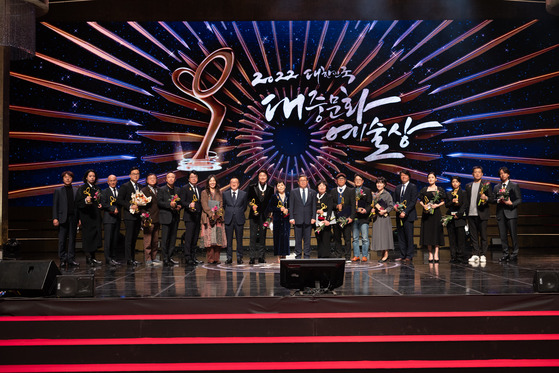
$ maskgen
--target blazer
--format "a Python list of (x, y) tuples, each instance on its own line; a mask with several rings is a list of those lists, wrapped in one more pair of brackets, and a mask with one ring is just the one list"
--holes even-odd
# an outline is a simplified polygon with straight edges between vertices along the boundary
[(245, 213), (247, 205), (247, 193), (237, 188), (237, 197), (235, 202), (232, 195), (232, 191), (233, 190), (229, 189), (222, 194), (223, 198), (224, 216), (224, 223), (227, 225), (233, 223), (237, 225), (244, 225), (246, 220)]
[(462, 227), (466, 225), (466, 221), (465, 217), (469, 207), (469, 201), (466, 197), (466, 192), (462, 189), (458, 189), (457, 193), (458, 199), (458, 204), (455, 204), (451, 201), (455, 198), (452, 194), (452, 191), (446, 193), (445, 205), (447, 208), (447, 214), (456, 213), (456, 217), (453, 221), (455, 227)]
[(517, 183), (515, 183), (509, 180), (507, 183), (507, 187), (506, 189), (509, 193), (509, 198), (513, 205), (508, 205), (501, 203), (497, 202), (498, 198), (498, 192), (502, 187), (502, 183), (497, 184), (494, 188), (493, 192), (494, 198), (494, 203), (497, 203), (496, 215), (498, 221), (505, 217), (508, 219), (513, 219), (518, 218), (517, 206), (522, 203), (521, 191)]
[[(418, 193), (417, 186), (409, 181), (404, 193), (404, 196), (400, 199), (403, 184), (398, 185), (395, 190), (393, 196), (394, 203), (406, 201), (406, 207), (405, 212), (407, 221), (415, 221), (417, 218), (416, 205), (418, 197)], [(400, 220), (399, 213), (397, 213), (396, 216), (397, 220)]]
[(333, 188), (330, 192), (334, 203), (334, 208), (336, 216), (337, 217), (343, 216), (348, 218), (355, 219), (356, 215), (356, 211), (355, 192), (354, 188), (350, 188), (347, 185), (342, 195), (344, 200), (344, 205), (340, 213), (336, 208), (338, 204), (338, 187)]
[[(152, 192), (149, 186), (147, 185), (140, 190), (148, 197), (152, 197), (152, 201), (145, 206), (140, 207), (141, 213), (148, 212), (152, 220), (152, 224), (159, 224), (159, 208), (157, 200), (157, 194)], [(158, 191), (158, 187), (154, 187), (154, 190)]]
[[(175, 209), (171, 207), (171, 199), (173, 195), (178, 194), (179, 188), (174, 188), (174, 194), (172, 194), (170, 188), (166, 185), (158, 188), (157, 197), (157, 205), (159, 209), (159, 224), (172, 224), (173, 218), (180, 219), (180, 211)], [(177, 201), (178, 206), (180, 201)]]
[[(193, 187), (188, 183), (182, 187), (179, 192), (179, 196), (181, 200), (179, 202), (183, 207), (184, 210), (183, 219), (185, 222), (189, 222), (200, 223), (202, 208), (201, 200), (202, 190), (197, 186)], [(189, 205), (194, 199), (195, 191), (198, 191), (198, 199), (195, 203), (195, 207), (194, 211), (190, 210)]]
[[(318, 197), (318, 192), (316, 195), (316, 204), (317, 202), (316, 209), (317, 211), (321, 209), (323, 203), (326, 207), (325, 211), (327, 214), (324, 220), (329, 220), (329, 221), (333, 219), (333, 213), (336, 206), (330, 193), (328, 192), (327, 191), (319, 202)], [(318, 215), (316, 215), (316, 219), (318, 220)]]
[(289, 204), (290, 220), (295, 220), (295, 225), (302, 224), (311, 224), (311, 220), (316, 218), (316, 212), (317, 210), (316, 205), (317, 199), (315, 191), (307, 187), (308, 195), (306, 199), (306, 203), (304, 205), (301, 195), (301, 188), (297, 188), (293, 189), (290, 193)]
[[(257, 220), (264, 216), (265, 216), (271, 197), (274, 195), (274, 188), (269, 185), (268, 184), (265, 192), (263, 196), (258, 187), (258, 183), (250, 185), (248, 189), (248, 194), (247, 199), (249, 206), (249, 218)], [(254, 199), (257, 206), (258, 215), (255, 215), (250, 202)]]
[[(102, 207), (103, 215), (103, 224), (111, 224), (120, 223), (121, 217), (121, 209), (113, 195), (111, 188), (106, 188), (101, 192), (100, 197), (100, 203)], [(115, 209), (117, 209), (119, 213), (114, 214)]]
[[(364, 196), (359, 199), (361, 200), (357, 200), (357, 193), (356, 196), (356, 217), (359, 219), (368, 219), (369, 217), (370, 212), (372, 208), (371, 204), (372, 202), (372, 194), (371, 189), (363, 186), (362, 185), (361, 189), (363, 192)], [(360, 208), (365, 208), (366, 212), (365, 214), (358, 213), (357, 210), (358, 206)], [(357, 191), (357, 187), (353, 190)]]
[[(493, 200), (493, 189), (490, 185), (489, 188), (485, 194), (487, 195), (488, 199), (485, 203), (479, 205), (480, 197), (479, 191), (476, 199), (476, 204), (478, 215), (481, 220), (489, 220), (490, 214), (490, 210), (489, 205)], [(473, 182), (471, 182), (466, 185), (465, 191), (466, 189), (466, 197), (469, 205), (471, 200), (472, 186)], [(480, 184), (484, 184), (489, 181), (481, 179)], [(465, 211), (468, 215), (469, 208)]]
[[(57, 219), (61, 225), (62, 224), (66, 223), (68, 215), (68, 204), (66, 191), (64, 186), (59, 188), (54, 191), (53, 200), (53, 213), (52, 220)], [(73, 195), (75, 201), (76, 194), (79, 187), (72, 186)], [(77, 219), (77, 206), (78, 205), (74, 204), (74, 215)]]
[[(141, 219), (141, 213), (131, 214), (129, 210), (130, 208), (130, 204), (131, 196), (135, 191), (131, 181), (128, 181), (121, 186), (117, 199), (117, 205), (121, 206), (122, 214), (124, 220), (132, 220), (132, 221)], [(142, 187), (139, 183), (138, 186), (140, 191)]]

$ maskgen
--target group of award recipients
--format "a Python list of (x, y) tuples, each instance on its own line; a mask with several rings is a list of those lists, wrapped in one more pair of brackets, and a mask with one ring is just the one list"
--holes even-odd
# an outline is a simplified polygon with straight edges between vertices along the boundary
[[(329, 191), (327, 181), (317, 181), (316, 190), (311, 189), (306, 175), (298, 176), (298, 187), (288, 192), (284, 181), (277, 181), (274, 187), (268, 183), (269, 175), (264, 169), (257, 173), (257, 182), (244, 191), (239, 189), (239, 180), (234, 176), (223, 193), (215, 175), (208, 176), (204, 190), (197, 186), (199, 182), (196, 171), (190, 171), (187, 184), (181, 187), (175, 186), (176, 176), (170, 171), (166, 176), (164, 186), (158, 187), (156, 174), (147, 174), (145, 186), (139, 185), (140, 171), (136, 166), (131, 169), (128, 181), (117, 189), (117, 176), (111, 175), (107, 178), (108, 188), (101, 190), (97, 185), (97, 173), (91, 169), (86, 172), (79, 188), (72, 185), (74, 175), (70, 170), (62, 173), (63, 186), (55, 190), (53, 201), (53, 225), (59, 229), (59, 255), (61, 266), (78, 266), (75, 256), (76, 230), (82, 229), (82, 245), (88, 265), (102, 265), (95, 255), (97, 249), (104, 247), (105, 263), (113, 266), (119, 265), (116, 252), (122, 219), (125, 227), (124, 256), (127, 265), (136, 266), (135, 249), (139, 231), (143, 230), (144, 262), (149, 266), (162, 264), (170, 267), (179, 264), (173, 257), (181, 213), (185, 228), (183, 249), (186, 265), (197, 265), (196, 252), (198, 240), (206, 250), (206, 262), (219, 265), (221, 249), (226, 249), (226, 265), (233, 262), (233, 239), (236, 238), (237, 264), (244, 264), (243, 234), (247, 207), (250, 231), (249, 264), (265, 263), (266, 232), (272, 229), (274, 253), (278, 261), (290, 254), (290, 235), (293, 227), (295, 240), (294, 254), (297, 259), (311, 258), (311, 235), (314, 230), (319, 258), (336, 257), (357, 262), (369, 261), (369, 251), (379, 251), (380, 262), (388, 261), (389, 251), (394, 249), (393, 228), (390, 213), (395, 210), (399, 253), (395, 261), (412, 262), (414, 255), (414, 223), (418, 218), (416, 203), (421, 206), (420, 247), (427, 247), (429, 263), (439, 263), (439, 249), (444, 243), (443, 227), (447, 226), (452, 263), (465, 262), (466, 225), (469, 230), (472, 249), (471, 263), (485, 263), (488, 245), (487, 230), (490, 203), (497, 204), (496, 215), (503, 252), (502, 261), (517, 261), (519, 250), (517, 236), (517, 208), (522, 200), (519, 186), (510, 180), (508, 167), (499, 168), (500, 183), (493, 187), (484, 179), (482, 167), (475, 166), (472, 172), (473, 180), (462, 189), (460, 177), (454, 176), (451, 180), (452, 190), (446, 191), (438, 185), (434, 171), (427, 175), (428, 185), (420, 190), (410, 180), (410, 173), (405, 168), (399, 173), (401, 181), (392, 194), (386, 190), (387, 182), (383, 177), (377, 178), (373, 189), (364, 186), (364, 177), (356, 173), (353, 187), (346, 185), (347, 177), (342, 172), (336, 175), (336, 187)], [(371, 221), (373, 234), (369, 238), (369, 225)], [(446, 215), (442, 215), (442, 206), (446, 206)], [(510, 235), (512, 246), (507, 243)]]

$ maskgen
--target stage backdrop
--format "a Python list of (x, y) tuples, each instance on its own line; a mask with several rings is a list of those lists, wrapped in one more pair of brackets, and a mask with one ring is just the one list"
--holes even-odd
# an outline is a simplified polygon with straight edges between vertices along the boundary
[(470, 181), (472, 166), (481, 165), (490, 180), (497, 180), (499, 166), (506, 165), (522, 187), (525, 201), (557, 202), (559, 78), (558, 23), (536, 21), (361, 21), (259, 22), (187, 22), (38, 24), (37, 29), (37, 56), (32, 60), (12, 63), (10, 102), (10, 205), (51, 205), (53, 189), (61, 183), (60, 173), (69, 168), (80, 182), (86, 169), (95, 168), (102, 184), (110, 173), (127, 180), (130, 167), (139, 166), (143, 175), (178, 170), (179, 184), (185, 184), (188, 169), (200, 170), (202, 180), (213, 172), (225, 186), (232, 175), (238, 176), (244, 189), (262, 167), (268, 170), (273, 180), (283, 179), (290, 187), (303, 171), (313, 183), (324, 178), (333, 185), (333, 175), (342, 170), (352, 179), (355, 172), (363, 174), (371, 185), (379, 175), (388, 178), (390, 190), (399, 182), (397, 171), (405, 167), (423, 185), (428, 171), (435, 171), (446, 189), (453, 174), (463, 176), (463, 185)]

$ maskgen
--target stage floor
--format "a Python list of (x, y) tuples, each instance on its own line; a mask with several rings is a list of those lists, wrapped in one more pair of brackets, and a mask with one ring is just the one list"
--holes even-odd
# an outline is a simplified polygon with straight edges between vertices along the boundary
[[(502, 264), (497, 261), (501, 256), (500, 252), (489, 253), (486, 265), (473, 266), (469, 264), (449, 264), (449, 251), (441, 249), (441, 260), (439, 264), (428, 264), (426, 251), (418, 250), (412, 264), (401, 264), (392, 260), (386, 263), (378, 263), (376, 253), (371, 253), (372, 259), (366, 263), (346, 263), (344, 285), (334, 290), (337, 296), (392, 296), (415, 295), (469, 295), (524, 294), (533, 293), (533, 278), (536, 270), (559, 270), (559, 254), (543, 250), (524, 250), (517, 264)], [(95, 298), (125, 298), (134, 297), (147, 298), (174, 297), (278, 297), (296, 295), (294, 291), (283, 288), (280, 284), (279, 265), (274, 257), (270, 256), (265, 264), (247, 265), (227, 264), (212, 265), (204, 263), (195, 267), (181, 265), (173, 267), (147, 267), (142, 263), (138, 268), (125, 265), (114, 267), (106, 265), (91, 267), (86, 265), (81, 254), (79, 260), (81, 264), (79, 268), (61, 269), (61, 273), (74, 275), (95, 274)], [(43, 254), (26, 255), (25, 259), (56, 260)]]

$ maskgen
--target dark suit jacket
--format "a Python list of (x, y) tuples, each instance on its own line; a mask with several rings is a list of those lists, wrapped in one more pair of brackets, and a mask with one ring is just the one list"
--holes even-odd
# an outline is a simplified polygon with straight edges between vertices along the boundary
[[(100, 198), (100, 202), (102, 206), (103, 214), (103, 224), (110, 224), (119, 223), (121, 219), (121, 207), (117, 204), (116, 199), (111, 202), (111, 197), (115, 198), (114, 197), (110, 188), (105, 188), (101, 193)], [(115, 209), (118, 209), (118, 214), (114, 214)]]
[(301, 188), (296, 188), (291, 191), (290, 194), (289, 204), (290, 220), (293, 219), (296, 225), (301, 224), (311, 224), (311, 219), (316, 219), (316, 212), (317, 210), (316, 205), (317, 199), (315, 191), (307, 187), (308, 194), (306, 200), (306, 204), (304, 204), (301, 195)]
[[(140, 190), (148, 197), (152, 197), (152, 201), (145, 206), (139, 208), (141, 212), (147, 211), (152, 219), (153, 224), (159, 224), (159, 209), (156, 194), (151, 191), (150, 187), (147, 185)], [(154, 189), (157, 190), (157, 186), (155, 186)]]
[[(199, 187), (196, 186), (192, 187), (189, 182), (181, 188), (179, 192), (179, 196), (181, 199), (180, 203), (183, 207), (184, 211), (183, 220), (186, 222), (194, 222), (200, 225), (200, 222), (202, 211), (201, 199), (202, 191)], [(190, 210), (189, 205), (193, 201), (195, 193), (197, 189), (199, 198), (195, 203), (195, 211)]]
[(334, 210), (335, 210), (337, 204), (333, 201), (332, 195), (330, 193), (326, 192), (325, 194), (319, 202), (318, 197), (318, 192), (316, 195), (316, 204), (317, 202), (316, 209), (318, 210), (322, 208), (321, 204), (323, 204), (327, 207), (323, 210), (327, 213), (325, 220), (331, 221), (330, 220), (332, 219)]
[[(160, 224), (171, 224), (174, 216), (178, 222), (179, 217), (179, 211), (171, 207), (171, 196), (179, 193), (179, 188), (175, 187), (172, 195), (171, 191), (167, 185), (158, 188), (157, 197), (157, 204), (159, 208), (159, 220)], [(177, 204), (178, 205), (180, 201), (178, 201)]]
[(255, 215), (251, 205), (249, 207), (249, 218), (257, 220), (264, 217), (269, 204), (271, 198), (274, 194), (273, 188), (269, 184), (267, 187), (263, 197), (258, 187), (258, 183), (250, 185), (248, 189), (248, 194), (247, 198), (248, 204), (254, 199), (257, 206), (258, 215)]
[(513, 205), (507, 205), (503, 203), (498, 203), (498, 193), (502, 186), (502, 183), (497, 184), (494, 188), (493, 193), (494, 197), (494, 203), (497, 203), (497, 207), (496, 214), (497, 220), (501, 220), (503, 216), (509, 219), (513, 219), (518, 218), (517, 206), (522, 202), (521, 192), (519, 186), (515, 183), (509, 180), (507, 183), (507, 187), (506, 189), (509, 193), (509, 198)]
[(457, 218), (453, 219), (455, 227), (462, 227), (466, 225), (466, 213), (469, 205), (469, 201), (467, 200), (465, 191), (459, 188), (457, 193), (458, 199), (458, 203), (457, 205), (452, 202), (454, 198), (451, 192), (447, 192), (446, 195), (445, 205), (447, 208), (447, 214), (451, 215), (452, 212), (455, 212)]
[[(490, 212), (489, 203), (493, 201), (493, 189), (491, 185), (485, 194), (489, 198), (486, 202), (482, 204), (478, 204), (480, 200), (480, 196), (479, 191), (476, 200), (476, 204), (478, 215), (481, 220), (489, 220)], [(466, 185), (465, 191), (466, 189), (466, 197), (469, 204), (471, 200), (472, 186), (473, 182), (471, 182)], [(488, 181), (482, 179), (480, 184), (486, 184)], [(468, 213), (469, 209), (465, 212)]]
[[(372, 200), (372, 196), (371, 189), (363, 186), (361, 188), (363, 192), (364, 196), (359, 199), (361, 200), (357, 200), (357, 194), (356, 197), (356, 209), (357, 211), (357, 207), (361, 208), (365, 208), (366, 212), (365, 214), (361, 214), (356, 211), (356, 216), (359, 219), (368, 219), (372, 206), (371, 207)], [(357, 189), (358, 188), (353, 189), (356, 191)]]
[[(409, 182), (405, 190), (403, 198), (400, 197), (403, 185), (401, 184), (396, 187), (393, 197), (394, 203), (406, 201), (406, 207), (405, 211), (406, 217), (408, 221), (415, 221), (417, 218), (416, 205), (418, 197), (418, 192), (417, 187), (414, 183)], [(399, 213), (396, 213), (397, 220), (399, 220)]]
[[(344, 200), (344, 204), (343, 208), (341, 212), (338, 211), (336, 207), (334, 207), (335, 212), (337, 217), (344, 216), (348, 218), (355, 219), (356, 216), (355, 190), (347, 186), (346, 187), (342, 195)], [(334, 206), (338, 206), (338, 187), (334, 187), (330, 192), (330, 194), (333, 198)]]
[[(119, 193), (117, 198), (117, 202), (120, 207), (121, 205), (122, 215), (124, 220), (137, 220), (141, 219), (141, 213), (131, 214), (129, 210), (130, 208), (130, 204), (131, 196), (135, 191), (131, 181), (127, 181), (129, 182), (124, 183), (119, 190)], [(141, 191), (142, 186), (138, 183), (138, 187)]]
[(247, 205), (247, 193), (237, 188), (237, 197), (236, 201), (233, 200), (231, 188), (223, 193), (224, 219), (224, 223), (228, 225), (232, 223), (239, 225), (244, 225), (246, 220), (245, 213)]
[[(68, 204), (66, 191), (64, 186), (59, 188), (54, 191), (53, 200), (53, 215), (52, 220), (57, 219), (61, 225), (62, 224), (66, 223), (68, 215)], [(77, 192), (78, 187), (72, 185), (74, 200)], [(77, 207), (78, 206), (74, 205), (74, 216), (77, 217)]]

